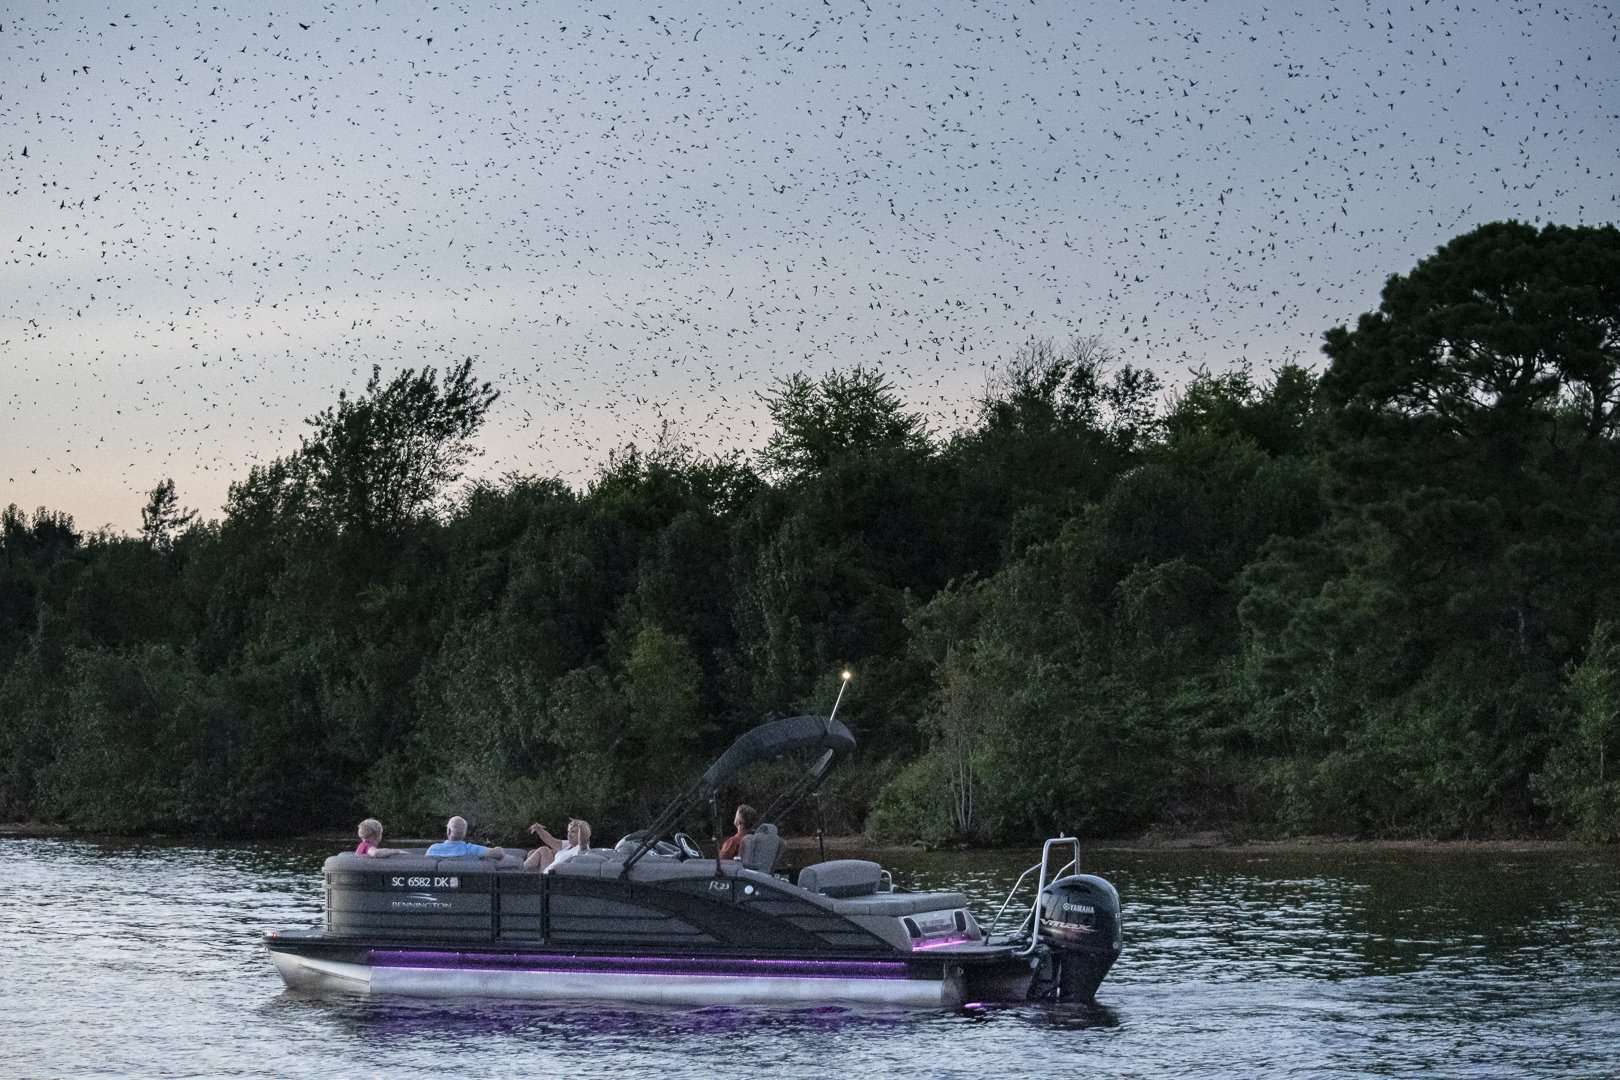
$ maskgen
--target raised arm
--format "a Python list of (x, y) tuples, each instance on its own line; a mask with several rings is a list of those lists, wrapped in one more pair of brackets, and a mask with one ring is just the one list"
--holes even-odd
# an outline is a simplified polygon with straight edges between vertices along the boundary
[(528, 831), (535, 836), (548, 848), (554, 853), (560, 850), (565, 843), (551, 834), (543, 824), (535, 823), (530, 826)]

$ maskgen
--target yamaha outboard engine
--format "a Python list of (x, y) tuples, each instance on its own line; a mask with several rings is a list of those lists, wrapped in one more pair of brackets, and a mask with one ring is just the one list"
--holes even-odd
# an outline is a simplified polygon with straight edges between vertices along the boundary
[(1056, 880), (1044, 888), (1039, 899), (1037, 930), (1040, 941), (1049, 948), (1051, 968), (1040, 973), (1061, 1002), (1092, 1003), (1097, 989), (1122, 950), (1119, 894), (1108, 881), (1092, 875), (1078, 874)]

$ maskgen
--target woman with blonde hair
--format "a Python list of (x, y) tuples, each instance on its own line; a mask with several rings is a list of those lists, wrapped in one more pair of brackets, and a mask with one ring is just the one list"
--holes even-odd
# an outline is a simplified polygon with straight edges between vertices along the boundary
[(576, 818), (570, 820), (566, 830), (566, 841), (560, 840), (551, 834), (544, 825), (537, 823), (531, 824), (528, 831), (540, 839), (542, 846), (531, 852), (524, 862), (525, 869), (547, 872), (581, 852), (590, 850), (591, 827), (588, 822)]
[(378, 858), (406, 854), (403, 850), (379, 847), (383, 836), (383, 827), (381, 822), (374, 818), (368, 818), (359, 823), (357, 830), (359, 842), (355, 849), (357, 855)]

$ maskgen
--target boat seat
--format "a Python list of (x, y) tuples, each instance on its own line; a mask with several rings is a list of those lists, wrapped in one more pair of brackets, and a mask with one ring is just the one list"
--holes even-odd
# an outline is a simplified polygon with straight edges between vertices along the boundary
[(461, 875), (522, 870), (522, 860), (509, 852), (501, 860), (477, 859), (470, 857), (427, 857), (420, 852), (407, 850), (404, 854), (392, 857), (374, 858), (347, 852), (329, 857), (323, 864), (324, 871), (328, 873), (336, 871), (397, 875), (404, 874), (456, 874)]
[[(715, 863), (713, 859), (681, 860), (647, 854), (630, 869), (628, 880), (642, 883), (711, 878), (715, 877)], [(557, 877), (619, 878), (623, 870), (624, 856), (610, 850), (592, 849), (558, 866), (551, 874)], [(736, 860), (726, 860), (722, 862), (722, 876), (736, 878), (743, 867)]]
[(545, 872), (553, 876), (572, 877), (617, 877), (625, 857), (612, 849), (592, 848), (581, 852), (560, 863), (552, 866)]
[(773, 872), (785, 848), (785, 842), (780, 836), (774, 824), (760, 823), (753, 832), (744, 837), (740, 845), (739, 860), (746, 868), (769, 874)]
[[(715, 878), (715, 861), (711, 859), (694, 860), (644, 859), (631, 868), (628, 880), (635, 882), (660, 882)], [(721, 863), (721, 876), (735, 878), (742, 867), (736, 860), (726, 860)], [(619, 867), (612, 872), (616, 875)]]
[(831, 897), (839, 898), (872, 895), (877, 893), (882, 877), (881, 867), (876, 862), (853, 859), (839, 859), (816, 863), (803, 868), (798, 875), (798, 885), (802, 888)]
[(931, 892), (893, 892), (846, 898), (829, 898), (832, 910), (841, 915), (873, 915), (898, 917), (932, 911), (967, 908), (966, 896), (959, 892), (935, 891)]

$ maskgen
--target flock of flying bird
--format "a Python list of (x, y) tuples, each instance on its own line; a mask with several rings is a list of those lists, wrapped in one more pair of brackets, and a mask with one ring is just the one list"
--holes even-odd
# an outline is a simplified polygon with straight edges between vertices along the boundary
[(144, 492), (166, 476), (207, 513), (251, 464), (294, 450), (306, 418), (371, 373), (476, 359), (475, 372), (502, 389), (475, 472), (557, 474), (583, 484), (616, 446), (665, 438), (711, 453), (759, 448), (769, 431), (760, 395), (787, 373), (873, 365), (942, 433), (966, 422), (990, 372), (1030, 339), (1096, 335), (1124, 362), (1155, 369), (1172, 385), (1193, 369), (1315, 361), (1321, 332), (1376, 305), (1379, 286), (1454, 235), (1492, 219), (1595, 225), (1620, 218), (1617, 15), (1611, 4), (1332, 3), (1297, 11), (1245, 1), (1150, 0), (1127, 7), (1062, 0), (815, 0), (781, 7), (730, 0), (343, 4), (266, 11), (233, 4), (49, 5), (0, 0), (0, 446), (0, 501), (71, 511), (83, 526), (133, 527)]

